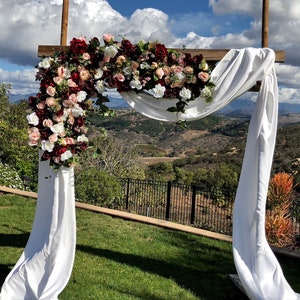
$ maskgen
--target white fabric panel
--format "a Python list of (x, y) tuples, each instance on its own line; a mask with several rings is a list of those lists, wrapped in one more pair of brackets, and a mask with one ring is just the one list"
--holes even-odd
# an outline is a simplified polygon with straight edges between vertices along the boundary
[(174, 105), (178, 100), (157, 100), (148, 95), (131, 93), (127, 93), (122, 95), (132, 108), (149, 117), (164, 121), (193, 120), (206, 116), (222, 108), (254, 86), (257, 81), (262, 81), (262, 85), (257, 97), (256, 106), (250, 123), (244, 159), (235, 202), (233, 220), (233, 254), (236, 267), (239, 277), (250, 299), (281, 300), (287, 300), (300, 299), (300, 295), (294, 292), (283, 275), (282, 270), (265, 237), (265, 208), (270, 174), (276, 137), (278, 112), (278, 97), (277, 82), (274, 65), (275, 55), (271, 49), (261, 49), (248, 48), (239, 50), (231, 50), (213, 70), (212, 77), (216, 85), (213, 103), (206, 103), (200, 99), (190, 102), (184, 114), (177, 114), (166, 112), (166, 108)]
[(75, 201), (74, 190), (74, 173), (72, 168), (61, 168), (56, 172), (53, 171), (48, 161), (39, 163), (38, 196), (35, 216), (31, 233), (25, 248), (20, 258), (12, 270), (7, 277), (2, 287), (0, 296), (0, 300), (55, 300), (67, 284), (71, 274), (75, 255), (76, 235)]

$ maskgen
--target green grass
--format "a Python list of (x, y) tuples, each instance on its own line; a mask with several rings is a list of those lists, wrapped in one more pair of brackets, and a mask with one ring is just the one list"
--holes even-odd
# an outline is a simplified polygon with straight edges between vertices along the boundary
[[(186, 233), (168, 230), (153, 226), (111, 217), (82, 210), (77, 210), (77, 248), (75, 262), (71, 278), (67, 286), (60, 296), (59, 300), (86, 300), (90, 299), (101, 300), (133, 299), (152, 300), (240, 299), (247, 299), (233, 284), (227, 276), (231, 273), (236, 273), (232, 258), (231, 244)], [(28, 238), (34, 216), (35, 200), (9, 195), (2, 195), (0, 201), (0, 286), (21, 254)], [(282, 260), (287, 279), (295, 290), (300, 291), (300, 271), (298, 267), (299, 263), (285, 257)]]

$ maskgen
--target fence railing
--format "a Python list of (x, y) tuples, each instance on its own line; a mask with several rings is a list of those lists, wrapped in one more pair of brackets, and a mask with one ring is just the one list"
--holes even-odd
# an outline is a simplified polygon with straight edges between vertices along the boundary
[[(232, 221), (233, 205), (235, 197), (235, 191), (215, 189), (204, 190), (194, 185), (187, 185), (170, 182), (166, 182), (132, 179), (120, 179), (122, 187), (122, 197), (114, 201), (112, 208), (154, 218), (161, 219), (225, 234), (232, 235)], [(292, 208), (291, 215), (293, 218), (293, 224), (296, 236), (300, 237), (300, 202), (294, 201)]]
[(154, 218), (166, 220), (181, 224), (194, 226), (199, 228), (230, 235), (232, 232), (232, 209), (235, 193), (231, 191), (213, 189), (204, 191), (197, 186), (180, 184), (172, 182), (166, 182), (142, 180), (130, 179), (121, 179), (123, 197), (114, 201), (112, 208)]

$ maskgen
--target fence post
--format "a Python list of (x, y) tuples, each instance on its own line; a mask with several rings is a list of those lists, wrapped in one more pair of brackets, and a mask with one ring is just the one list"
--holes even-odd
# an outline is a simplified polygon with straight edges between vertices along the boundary
[(170, 218), (170, 213), (171, 197), (171, 189), (172, 185), (171, 181), (168, 181), (167, 186), (167, 197), (166, 210), (166, 214), (165, 219), (168, 221)]
[(127, 185), (126, 189), (127, 187), (126, 196), (126, 210), (128, 210), (129, 206), (129, 194), (130, 182), (130, 178), (127, 178)]
[(196, 192), (197, 190), (195, 185), (193, 185), (192, 188), (192, 196), (191, 211), (191, 216), (190, 223), (193, 224), (194, 224), (195, 216), (196, 199)]

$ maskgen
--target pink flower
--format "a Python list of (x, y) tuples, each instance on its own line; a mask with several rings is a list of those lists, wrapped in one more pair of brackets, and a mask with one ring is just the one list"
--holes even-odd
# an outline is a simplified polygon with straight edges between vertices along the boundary
[(210, 75), (206, 72), (199, 72), (198, 74), (198, 78), (204, 82), (206, 82), (210, 79)]
[(77, 85), (72, 79), (68, 79), (68, 86), (71, 87), (77, 87)]
[(103, 38), (104, 42), (108, 43), (113, 42), (114, 38), (114, 36), (112, 34), (108, 33), (107, 33), (103, 35)]
[(58, 76), (57, 76), (53, 78), (53, 81), (58, 85), (59, 85), (63, 82), (63, 78)]
[(193, 74), (193, 68), (189, 66), (186, 66), (183, 71), (186, 73), (191, 74)]
[(66, 76), (66, 68), (62, 66), (58, 67), (57, 71), (58, 77), (62, 78)]
[(83, 81), (85, 81), (89, 80), (91, 75), (90, 74), (88, 70), (84, 69), (82, 70), (81, 70), (79, 74), (79, 78)]
[(56, 89), (54, 87), (50, 86), (48, 86), (46, 90), (46, 91), (48, 95), (53, 97), (55, 95), (56, 91)]
[(31, 146), (35, 146), (37, 145), (41, 135), (38, 128), (36, 127), (31, 127), (29, 130), (29, 145)]
[(122, 65), (122, 63), (126, 61), (126, 57), (123, 55), (121, 55), (117, 57), (116, 62), (117, 64)]
[(49, 136), (48, 139), (51, 143), (53, 143), (57, 142), (58, 138), (58, 135), (57, 134), (53, 134)]
[(179, 73), (183, 71), (183, 68), (182, 67), (177, 65), (173, 65), (172, 67), (171, 65), (171, 72), (175, 73)]
[(83, 60), (89, 60), (90, 58), (90, 57), (89, 53), (84, 53), (82, 56)]
[(155, 71), (155, 75), (160, 79), (164, 76), (164, 73), (163, 68), (159, 68)]
[(164, 74), (165, 76), (169, 76), (171, 72), (171, 68), (167, 66), (164, 66), (163, 68)]
[(119, 73), (115, 74), (114, 78), (121, 82), (124, 82), (125, 81), (125, 77), (122, 73)]
[(45, 119), (43, 122), (43, 126), (46, 127), (51, 128), (49, 127), (53, 126), (53, 121), (50, 119)]
[(56, 105), (56, 101), (54, 97), (48, 97), (45, 102), (47, 106), (52, 107)]
[(45, 108), (45, 101), (43, 101), (37, 104), (37, 108), (42, 110), (43, 109)]

